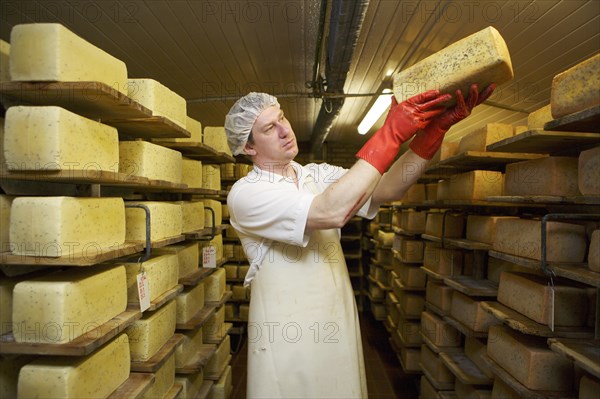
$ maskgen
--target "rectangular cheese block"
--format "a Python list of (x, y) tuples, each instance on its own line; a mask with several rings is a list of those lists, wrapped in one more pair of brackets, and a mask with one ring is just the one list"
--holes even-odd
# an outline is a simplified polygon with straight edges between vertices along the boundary
[(33, 23), (17, 25), (12, 28), (10, 38), (11, 47), (9, 63), (11, 80), (17, 81), (78, 82), (94, 81), (103, 83), (127, 95), (127, 69), (125, 63), (109, 54), (78, 36), (59, 23)]
[(125, 381), (129, 378), (130, 366), (129, 346), (123, 333), (87, 356), (81, 357), (64, 357), (56, 356), (39, 358), (21, 368), (18, 383), (18, 398), (94, 398), (107, 397)]
[(202, 167), (202, 187), (206, 189), (217, 190), (221, 190), (221, 184), (220, 167), (217, 165), (208, 164), (204, 164)]
[(402, 202), (413, 203), (417, 203), (425, 201), (426, 197), (425, 188), (425, 184), (415, 183), (410, 186), (402, 198)]
[(204, 203), (203, 201), (179, 201), (174, 203), (181, 206), (182, 214), (182, 233), (189, 233), (204, 229), (205, 216)]
[(454, 383), (454, 375), (444, 364), (439, 356), (426, 345), (422, 345), (420, 353), (420, 363), (422, 368), (429, 373), (429, 376), (438, 383)]
[(411, 263), (418, 263), (423, 261), (424, 241), (420, 240), (409, 239), (403, 236), (398, 247), (396, 254), (402, 262)]
[(185, 99), (159, 82), (153, 79), (128, 79), (128, 96), (150, 110), (153, 116), (159, 116), (164, 117), (185, 129), (187, 124), (187, 104)]
[(208, 373), (213, 374), (217, 374), (223, 370), (227, 362), (228, 356), (230, 355), (231, 349), (230, 336), (226, 335), (222, 342), (217, 346), (217, 350), (210, 359), (204, 369)]
[(393, 292), (389, 291), (386, 294), (386, 309), (389, 319), (394, 327), (397, 326), (400, 317), (399, 304), (399, 300)]
[(144, 273), (148, 281), (150, 302), (155, 300), (176, 286), (178, 281), (178, 256), (169, 252), (162, 255), (158, 254), (154, 255), (149, 259), (142, 263), (124, 263), (127, 276), (127, 301), (131, 304), (139, 304), (139, 299), (137, 277), (140, 273)]
[(553, 157), (549, 157), (512, 163), (507, 165), (505, 177), (504, 195), (511, 196), (540, 196), (544, 195), (555, 196), (576, 196), (580, 195), (578, 184), (578, 162), (577, 158), (564, 157)]
[(125, 210), (123, 200), (119, 198), (48, 197), (18, 197), (13, 200), (11, 208), (9, 237), (13, 254), (46, 257), (75, 256), (83, 256), (90, 258), (98, 255), (109, 248), (119, 246), (125, 242)]
[(225, 307), (225, 320), (230, 320), (239, 318), (239, 309), (237, 305), (238, 304), (226, 303), (224, 307)]
[(10, 44), (5, 41), (0, 39), (0, 82), (10, 81), (9, 65), (10, 51)]
[(522, 334), (502, 325), (490, 326), (488, 338), (487, 351), (488, 356), (524, 386), (532, 390), (563, 391), (571, 391), (573, 384), (573, 364), (563, 356), (549, 349), (545, 338)]
[(417, 266), (410, 266), (404, 265), (398, 269), (400, 272), (399, 277), (400, 281), (405, 287), (416, 288), (420, 288), (425, 287), (427, 276), (421, 268)]
[(10, 213), (12, 202), (15, 197), (6, 195), (0, 195), (0, 252), (10, 252), (10, 236), (9, 232), (10, 222)]
[(143, 399), (148, 399), (165, 398), (166, 395), (173, 386), (175, 381), (175, 355), (172, 353), (154, 374), (155, 376), (154, 381), (150, 387), (141, 397)]
[(401, 338), (402, 342), (405, 346), (419, 346), (423, 341), (420, 332), (420, 320), (414, 320), (406, 319), (401, 314), (398, 321), (397, 330), (398, 334)]
[(248, 321), (249, 309), (249, 305), (243, 304), (241, 306), (240, 304), (239, 310), (240, 320), (244, 321)]
[(61, 271), (17, 283), (13, 291), (13, 334), (16, 342), (45, 343), (59, 344), (69, 342), (90, 330), (100, 326), (126, 310), (127, 302), (127, 288), (125, 284), (125, 269), (121, 266), (95, 266), (94, 268)]
[(225, 291), (226, 279), (226, 274), (224, 268), (218, 268), (204, 280), (205, 290), (205, 302), (216, 302), (220, 301)]
[[(152, 241), (157, 241), (163, 239), (181, 235), (183, 227), (182, 209), (181, 205), (166, 202), (154, 201), (128, 201), (125, 205), (144, 205), (149, 209), (151, 218), (150, 231)], [(138, 208), (126, 208), (126, 237), (128, 241), (146, 241), (146, 213), (144, 209)]]
[(503, 176), (502, 172), (479, 170), (472, 171), (453, 175), (450, 180), (450, 199), (457, 200), (484, 200), (488, 197), (493, 196), (498, 196), (502, 195), (503, 189)]
[(145, 141), (121, 141), (119, 144), (119, 172), (131, 176), (145, 177), (152, 180), (160, 180), (176, 184), (182, 183), (182, 156), (180, 152), (152, 143)]
[(420, 379), (419, 390), (419, 399), (438, 399), (438, 392), (431, 382), (428, 379), (425, 375), (422, 375)]
[(395, 236), (394, 232), (382, 230), (378, 230), (376, 239), (381, 246), (388, 246), (386, 247), (392, 246)]
[(463, 233), (465, 222), (465, 216), (461, 214), (456, 214), (431, 212), (427, 214), (425, 233), (436, 237), (455, 238), (459, 238), (463, 237)]
[(436, 198), (438, 200), (445, 200), (450, 199), (452, 195), (451, 192), (451, 179), (444, 179), (446, 180), (442, 180), (437, 183)]
[(232, 296), (234, 300), (245, 300), (249, 299), (249, 287), (246, 287), (240, 284), (234, 284), (232, 287)]
[(218, 152), (224, 153), (230, 155), (232, 155), (231, 151), (228, 145), (224, 127), (222, 126), (207, 126), (204, 128), (203, 141), (204, 139), (204, 144), (214, 149)]
[[(493, 250), (532, 259), (541, 260), (541, 221), (530, 219), (506, 219), (496, 221), (496, 240), (493, 244)], [(547, 236), (546, 259), (551, 262), (582, 262), (586, 255), (586, 245), (585, 226), (568, 223), (549, 221), (546, 225)]]
[(453, 289), (443, 283), (431, 280), (427, 282), (426, 290), (426, 294), (425, 298), (427, 302), (433, 305), (439, 309), (445, 314), (449, 314), (452, 306), (453, 293)]
[(555, 326), (568, 326), (577, 327), (586, 325), (590, 308), (587, 290), (573, 282), (558, 278), (553, 278), (553, 288), (550, 284), (549, 278), (516, 272), (502, 272), (498, 290), (498, 301), (506, 306), (515, 310), (540, 324), (548, 325), (553, 317)]
[(598, 392), (600, 392), (600, 381), (592, 376), (586, 374), (580, 379), (579, 386), (579, 394), (578, 398), (581, 399), (593, 398), (598, 395)]
[(458, 88), (464, 93), (468, 93), (471, 83), (477, 83), (481, 91), (491, 83), (501, 84), (513, 78), (512, 66), (508, 49), (504, 40), (500, 34), (495, 28), (490, 26), (458, 41), (431, 55), (399, 73), (394, 74), (393, 81), (393, 91), (398, 103), (427, 90), (438, 89), (444, 93), (454, 93)]
[(176, 302), (172, 300), (153, 312), (144, 312), (141, 319), (137, 320), (129, 327), (125, 331), (128, 335), (131, 357), (132, 361), (146, 361), (153, 357), (172, 336), (174, 334), (176, 325)]
[(186, 120), (185, 127), (190, 134), (190, 138), (167, 138), (153, 139), (152, 141), (157, 143), (164, 142), (190, 143), (202, 143), (202, 127), (201, 122), (189, 116), (186, 116)]
[(496, 237), (496, 224), (498, 220), (503, 219), (512, 218), (509, 216), (493, 216), (471, 215), (467, 215), (466, 238), (473, 241), (489, 244), (493, 244)]
[(13, 291), (16, 284), (22, 281), (27, 280), (32, 278), (32, 276), (23, 276), (11, 277), (0, 274), (0, 333), (3, 334), (12, 331), (13, 327), (13, 319), (12, 315), (13, 309)]
[(433, 165), (458, 154), (458, 150), (459, 142), (455, 142), (443, 141), (441, 146), (439, 150), (434, 154), (434, 156), (430, 162), (431, 165)]
[(457, 398), (460, 399), (490, 399), (492, 393), (491, 389), (485, 389), (486, 387), (481, 388), (476, 386), (462, 383), (457, 379), (455, 382), (454, 390)]
[(464, 254), (462, 250), (446, 248), (442, 248), (439, 244), (431, 242), (426, 242), (424, 252), (424, 257), (423, 264), (427, 269), (444, 276), (448, 276), (461, 275), (463, 268), (463, 262)]
[(455, 290), (452, 295), (450, 315), (456, 320), (471, 330), (477, 332), (487, 332), (491, 325), (499, 324), (502, 322), (481, 307), (482, 302), (472, 298)]
[(193, 374), (176, 374), (175, 383), (182, 385), (182, 392), (179, 399), (194, 399), (198, 397), (201, 388), (204, 381), (204, 374), (202, 370), (197, 373)]
[(488, 257), (487, 275), (487, 279), (498, 284), (500, 280), (501, 273), (505, 271), (519, 271), (531, 273), (536, 272), (531, 269), (526, 267), (520, 266), (514, 263), (496, 258), (492, 257)]
[(595, 272), (600, 272), (600, 230), (594, 230), (592, 233), (589, 247), (588, 260), (588, 268)]
[(119, 159), (119, 149), (117, 129), (83, 117), (57, 106), (13, 106), (7, 110), (5, 119), (4, 152), (8, 170), (14, 170), (35, 171), (84, 170), (91, 176), (101, 171), (116, 172)]
[(176, 314), (176, 321), (181, 324), (186, 323), (204, 307), (204, 284), (200, 283), (195, 286), (186, 289), (176, 297), (176, 305), (177, 309)]
[(402, 361), (403, 370), (410, 372), (412, 371), (417, 372), (421, 371), (421, 368), (419, 364), (421, 356), (421, 352), (419, 348), (414, 348), (400, 347), (400, 357)]
[(176, 368), (182, 368), (194, 359), (194, 358), (201, 349), (203, 344), (203, 329), (202, 327), (192, 330), (181, 331), (177, 332), (183, 336), (181, 343), (175, 348), (175, 358)]
[(484, 373), (487, 377), (492, 378), (494, 377), (494, 373), (488, 364), (484, 359), (484, 356), (487, 356), (487, 339), (481, 338), (476, 338), (472, 336), (466, 336), (465, 339), (464, 349), (464, 353), (475, 365), (478, 369)]
[(225, 311), (224, 307), (222, 305), (216, 312), (211, 315), (206, 323), (203, 327), (203, 338), (204, 342), (213, 341), (220, 341), (225, 335), (223, 329), (225, 321), (224, 319)]
[(214, 214), (214, 226), (218, 226), (222, 224), (222, 206), (221, 202), (215, 200), (207, 199), (203, 201), (205, 208), (210, 208), (212, 211), (205, 209), (205, 227), (213, 227), (213, 212)]
[(532, 112), (528, 115), (527, 122), (527, 126), (529, 130), (544, 130), (545, 123), (552, 121), (553, 119), (551, 111), (551, 105), (549, 104)]
[(514, 126), (514, 135), (517, 135), (521, 133), (525, 132), (529, 130), (527, 126), (528, 125), (516, 125), (518, 126)]
[(182, 158), (182, 178), (181, 183), (186, 185), (190, 188), (203, 188), (203, 170), (201, 161), (186, 158)]
[(434, 201), (437, 200), (437, 183), (428, 183), (430, 184), (425, 184), (426, 196), (426, 200), (430, 201)]
[(453, 327), (436, 315), (428, 311), (424, 311), (421, 315), (421, 331), (425, 337), (427, 337), (431, 343), (439, 347), (456, 347), (461, 345), (461, 333)]
[(153, 253), (157, 255), (172, 254), (177, 255), (178, 261), (178, 279), (185, 277), (194, 272), (198, 269), (200, 260), (198, 242), (190, 242), (192, 243), (187, 243), (171, 245), (161, 248), (153, 249)]
[(581, 152), (578, 159), (578, 188), (582, 195), (600, 196), (600, 176), (599, 172), (600, 168), (600, 146), (587, 150)]
[(220, 165), (221, 173), (221, 177), (223, 178), (230, 179), (234, 179), (235, 177), (235, 164), (233, 163), (225, 163)]
[(219, 379), (211, 388), (207, 397), (207, 399), (225, 399), (229, 398), (232, 390), (232, 381), (231, 366), (227, 366)]
[(463, 153), (467, 151), (475, 151), (482, 152), (487, 151), (487, 146), (499, 141), (512, 137), (514, 134), (513, 125), (501, 123), (488, 123), (482, 127), (471, 132), (463, 136), (459, 142), (458, 153)]
[(550, 99), (552, 116), (556, 119), (593, 107), (600, 105), (600, 53), (595, 55), (581, 62), (567, 70), (554, 76), (552, 82)]
[(406, 317), (418, 317), (424, 309), (425, 299), (422, 294), (418, 294), (407, 291), (400, 291), (397, 296), (400, 312)]
[(17, 398), (18, 378), (21, 368), (28, 363), (35, 359), (31, 356), (26, 355), (22, 356), (5, 356), (0, 357), (0, 398)]
[(517, 392), (506, 384), (500, 378), (496, 377), (494, 380), (491, 399), (522, 399), (522, 396)]

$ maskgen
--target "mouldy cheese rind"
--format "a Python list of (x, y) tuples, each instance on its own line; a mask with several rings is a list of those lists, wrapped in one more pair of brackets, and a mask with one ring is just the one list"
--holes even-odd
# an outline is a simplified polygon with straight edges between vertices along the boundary
[[(481, 91), (490, 84), (495, 83), (499, 85), (513, 78), (512, 66), (508, 49), (504, 40), (498, 31), (492, 27), (488, 27), (452, 44), (393, 76), (393, 91), (398, 103), (427, 90), (438, 89), (442, 92), (454, 94), (459, 87), (463, 93), (468, 93), (471, 83), (477, 83)], [(452, 105), (455, 100), (453, 95)]]
[(600, 54), (596, 54), (571, 68), (557, 75), (553, 79), (551, 89), (551, 108), (552, 116), (556, 119), (596, 106), (600, 105)]
[(578, 163), (578, 184), (579, 190), (583, 195), (596, 196), (600, 196), (600, 146), (588, 150), (582, 151), (579, 156)]
[(504, 182), (504, 195), (511, 196), (580, 196), (578, 185), (578, 158), (550, 156), (548, 157), (512, 163), (506, 166), (506, 172)]
[(11, 49), (9, 62), (11, 80), (16, 81), (48, 81), (69, 82), (94, 81), (103, 83), (127, 95), (127, 69), (125, 63), (86, 41), (58, 23), (33, 23), (13, 26), (10, 37)]

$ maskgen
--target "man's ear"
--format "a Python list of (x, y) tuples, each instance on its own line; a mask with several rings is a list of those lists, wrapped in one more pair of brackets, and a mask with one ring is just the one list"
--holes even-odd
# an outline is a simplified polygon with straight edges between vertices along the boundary
[(244, 147), (244, 153), (249, 156), (253, 156), (257, 153), (253, 146), (249, 143), (247, 142)]

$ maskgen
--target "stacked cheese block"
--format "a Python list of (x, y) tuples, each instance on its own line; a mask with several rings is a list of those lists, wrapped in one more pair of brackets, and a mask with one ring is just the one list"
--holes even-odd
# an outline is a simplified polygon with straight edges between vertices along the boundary
[(224, 153), (231, 156), (232, 154), (227, 143), (227, 139), (224, 127), (207, 126), (204, 128), (203, 139), (204, 144), (212, 148), (220, 153)]
[(390, 207), (382, 207), (379, 212), (373, 224), (376, 228), (373, 238), (374, 248), (374, 257), (369, 267), (368, 286), (368, 295), (370, 302), (371, 311), (375, 319), (386, 322), (388, 329), (392, 327), (387, 317), (387, 310), (391, 299), (387, 297), (391, 289), (391, 268), (394, 261), (394, 257), (392, 247), (394, 236), (392, 229), (392, 212)]

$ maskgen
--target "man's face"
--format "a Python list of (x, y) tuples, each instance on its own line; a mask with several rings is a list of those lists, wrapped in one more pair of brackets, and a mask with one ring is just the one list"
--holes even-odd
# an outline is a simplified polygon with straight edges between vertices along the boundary
[(246, 152), (253, 157), (256, 162), (263, 164), (269, 163), (273, 165), (281, 164), (286, 166), (298, 153), (298, 149), (295, 135), (288, 120), (286, 119), (282, 110), (276, 106), (272, 106), (265, 109), (257, 118), (252, 128), (252, 133), (253, 143), (246, 144)]

